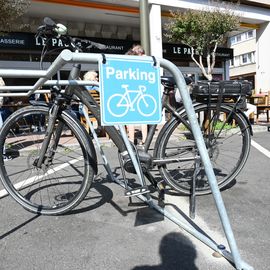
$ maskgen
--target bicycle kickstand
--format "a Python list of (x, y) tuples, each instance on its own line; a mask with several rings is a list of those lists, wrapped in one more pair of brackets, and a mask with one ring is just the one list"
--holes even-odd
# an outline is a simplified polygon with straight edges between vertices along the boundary
[(189, 211), (189, 215), (191, 219), (194, 219), (195, 217), (196, 198), (196, 182), (199, 171), (200, 163), (200, 157), (197, 155), (195, 158), (195, 166), (193, 175), (191, 185), (191, 193), (189, 199), (190, 204)]
[(159, 181), (156, 181), (152, 174), (148, 171), (145, 171), (144, 173), (146, 177), (155, 189), (157, 190), (158, 194), (158, 200), (159, 204), (160, 204), (164, 203), (165, 195), (165, 181), (163, 179)]

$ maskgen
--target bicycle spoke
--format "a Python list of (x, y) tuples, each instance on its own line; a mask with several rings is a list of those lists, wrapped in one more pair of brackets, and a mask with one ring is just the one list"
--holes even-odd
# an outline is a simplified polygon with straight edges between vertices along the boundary
[[(77, 140), (82, 137), (75, 134), (78, 131), (70, 129), (71, 124), (63, 126), (58, 145), (55, 148), (56, 136), (52, 134), (50, 145), (45, 154), (40, 167), (37, 167), (37, 162), (42, 144), (45, 138), (45, 132), (39, 131), (35, 129), (25, 127), (26, 123), (30, 125), (34, 118), (42, 117), (47, 122), (49, 117), (48, 108), (38, 107), (30, 107), (21, 111), (17, 111), (10, 123), (5, 129), (4, 139), (1, 145), (7, 145), (6, 154), (12, 156), (12, 160), (0, 162), (0, 171), (2, 175), (5, 175), (2, 180), (5, 187), (7, 187), (10, 194), (26, 208), (31, 211), (47, 214), (55, 214), (63, 212), (73, 207), (81, 201), (88, 191), (90, 187), (91, 181), (87, 181), (93, 178), (93, 171), (89, 170), (90, 163), (88, 155), (81, 146), (88, 143)], [(16, 126), (16, 132), (14, 131)]]

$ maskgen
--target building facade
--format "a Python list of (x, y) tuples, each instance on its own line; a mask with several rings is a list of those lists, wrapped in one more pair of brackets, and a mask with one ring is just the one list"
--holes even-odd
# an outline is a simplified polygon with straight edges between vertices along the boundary
[[(27, 26), (16, 32), (0, 38), (0, 68), (24, 68), (31, 69), (39, 67), (39, 57), (43, 41), (35, 39), (34, 34), (37, 28), (42, 22), (43, 17), (48, 16), (59, 22), (67, 25), (70, 35), (99, 42), (106, 45), (105, 53), (117, 53), (124, 54), (132, 44), (142, 42), (140, 28), (140, 1), (130, 0), (125, 1), (119, 0), (112, 1), (104, 0), (97, 1), (81, 0), (77, 1), (65, 0), (32, 0), (29, 11), (17, 24)], [(149, 30), (149, 41), (150, 53), (155, 56), (167, 58), (176, 64), (183, 73), (193, 74), (196, 79), (201, 79), (201, 73), (199, 69), (190, 58), (189, 48), (180, 44), (170, 44), (164, 37), (164, 25), (169, 21), (169, 11), (177, 9), (184, 10), (188, 8), (195, 9), (201, 9), (208, 5), (208, 0), (148, 0)], [(269, 91), (270, 81), (270, 69), (266, 59), (270, 57), (267, 46), (267, 42), (270, 38), (270, 5), (264, 1), (256, 1), (241, 1), (239, 8), (242, 22), (240, 32), (255, 31), (256, 35), (255, 43), (256, 49), (251, 58), (255, 57), (256, 88)], [(234, 60), (232, 50), (221, 47), (214, 73), (214, 79), (229, 79), (229, 64)], [(52, 46), (57, 47), (63, 47), (60, 41), (54, 40)], [(44, 67), (49, 66), (51, 59), (47, 58)], [(238, 56), (238, 51), (233, 46), (234, 56)], [(238, 76), (236, 66), (232, 77)], [(239, 55), (244, 62), (246, 56)], [(94, 67), (84, 66), (85, 70)], [(232, 33), (233, 37), (239, 33)]]
[(249, 30), (245, 32), (235, 35), (229, 38), (229, 46), (233, 49), (234, 55), (230, 62), (230, 79), (237, 79), (241, 77), (250, 81), (253, 83), (253, 87), (255, 88), (256, 72), (256, 29), (252, 30)]

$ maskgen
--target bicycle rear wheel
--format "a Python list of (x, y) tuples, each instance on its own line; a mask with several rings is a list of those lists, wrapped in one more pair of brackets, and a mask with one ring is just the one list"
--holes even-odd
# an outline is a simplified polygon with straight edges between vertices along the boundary
[[(244, 166), (249, 155), (251, 138), (249, 125), (242, 114), (232, 111), (231, 107), (222, 105), (218, 114), (216, 111), (216, 104), (206, 105), (208, 104), (200, 104), (195, 106), (195, 112), (199, 123), (218, 184), (219, 188), (223, 188), (235, 179)], [(190, 194), (195, 165), (195, 156), (199, 157), (199, 153), (194, 138), (192, 134), (178, 118), (173, 118), (167, 122), (161, 131), (157, 140), (155, 156), (159, 159), (165, 161), (159, 168), (161, 174), (166, 182), (174, 189), (184, 194)], [(197, 177), (195, 190), (198, 195), (209, 194), (211, 190), (203, 165), (199, 159), (199, 169)], [(181, 115), (187, 120), (187, 114), (183, 111)]]
[[(81, 202), (88, 192), (96, 170), (95, 165), (96, 158), (94, 149), (87, 138), (86, 133), (79, 123), (71, 114), (64, 112), (58, 117), (51, 141), (46, 153), (41, 168), (36, 167), (36, 163), (42, 143), (46, 135), (46, 131), (49, 115), (49, 108), (42, 106), (30, 106), (17, 111), (5, 122), (0, 134), (0, 150), (3, 154), (0, 158), (0, 174), (2, 182), (7, 191), (18, 203), (31, 212), (49, 215), (63, 214), (75, 207)], [(57, 147), (53, 149), (56, 127), (62, 123), (63, 127)]]

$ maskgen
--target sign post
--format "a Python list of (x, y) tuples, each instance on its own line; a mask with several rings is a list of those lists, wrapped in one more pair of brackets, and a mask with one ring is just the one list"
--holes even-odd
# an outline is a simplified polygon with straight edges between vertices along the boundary
[(112, 55), (113, 56), (106, 55), (106, 61), (100, 61), (100, 82), (101, 112), (101, 125), (115, 125), (138, 124), (157, 124), (161, 122), (162, 118), (161, 114), (162, 110), (160, 83), (160, 70), (155, 61), (137, 56), (124, 57)]

